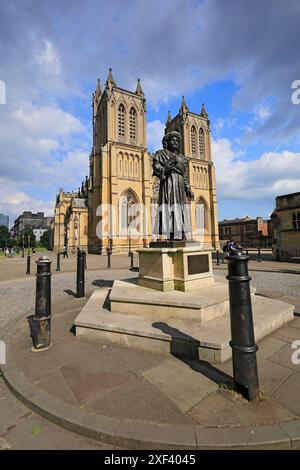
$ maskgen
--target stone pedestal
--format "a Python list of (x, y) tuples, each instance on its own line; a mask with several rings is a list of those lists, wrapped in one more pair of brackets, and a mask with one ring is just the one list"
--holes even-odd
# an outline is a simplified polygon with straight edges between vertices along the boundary
[(139, 272), (138, 285), (165, 292), (176, 290), (186, 292), (204, 287), (208, 287), (214, 285), (214, 279), (212, 271), (212, 259), (210, 251), (202, 251), (197, 243), (189, 242), (158, 242), (151, 243), (149, 248), (145, 248), (138, 250), (139, 256)]

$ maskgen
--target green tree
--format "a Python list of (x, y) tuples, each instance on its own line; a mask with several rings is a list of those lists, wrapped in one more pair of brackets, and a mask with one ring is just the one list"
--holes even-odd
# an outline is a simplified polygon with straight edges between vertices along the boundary
[(36, 238), (31, 227), (27, 227), (22, 231), (20, 241), (21, 239), (21, 246), (22, 244), (22, 237), (24, 234), (24, 247), (27, 248), (28, 248), (28, 237), (30, 237), (30, 241), (29, 246), (31, 247), (35, 247), (36, 245)]
[(0, 246), (2, 249), (7, 246), (9, 246), (11, 241), (10, 239), (10, 235), (9, 231), (7, 227), (3, 225), (1, 225), (0, 228)]
[(51, 234), (50, 230), (47, 230), (47, 231), (43, 233), (40, 239), (40, 243), (42, 247), (46, 248), (48, 251), (51, 247)]

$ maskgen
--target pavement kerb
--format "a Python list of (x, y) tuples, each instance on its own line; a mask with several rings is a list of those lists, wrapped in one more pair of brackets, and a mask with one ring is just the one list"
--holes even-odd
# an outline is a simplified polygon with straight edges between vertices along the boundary
[[(33, 411), (52, 422), (66, 429), (79, 434), (105, 443), (130, 449), (188, 449), (192, 450), (205, 449), (291, 449), (300, 448), (300, 419), (279, 424), (229, 428), (204, 427), (188, 425), (170, 425), (152, 422), (125, 419), (101, 415), (67, 403), (45, 392), (35, 385), (29, 382), (25, 376), (16, 368), (12, 357), (10, 362), (0, 367), (2, 372), (5, 382), (14, 395)], [(9, 344), (10, 333), (4, 337)]]

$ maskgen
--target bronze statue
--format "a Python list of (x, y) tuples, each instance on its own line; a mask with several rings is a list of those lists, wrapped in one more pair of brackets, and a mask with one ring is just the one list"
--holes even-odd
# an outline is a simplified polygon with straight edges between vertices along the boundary
[(166, 236), (168, 240), (186, 240), (185, 236), (187, 229), (186, 225), (185, 206), (186, 198), (193, 199), (194, 197), (188, 182), (187, 173), (188, 160), (185, 156), (180, 154), (180, 147), (181, 135), (175, 131), (171, 131), (165, 135), (162, 142), (164, 148), (156, 152), (153, 159), (153, 174), (160, 179), (158, 223), (158, 234), (161, 236)]

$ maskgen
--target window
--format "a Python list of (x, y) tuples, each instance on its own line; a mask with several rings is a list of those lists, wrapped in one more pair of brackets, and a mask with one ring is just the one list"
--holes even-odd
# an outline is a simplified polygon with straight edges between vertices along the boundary
[(121, 196), (119, 204), (120, 204), (120, 227), (122, 235), (130, 233), (137, 229), (139, 213), (137, 210), (137, 206), (138, 202), (136, 197), (133, 192), (129, 189)]
[(200, 197), (197, 202), (196, 204), (195, 211), (196, 233), (196, 234), (201, 236), (204, 235), (204, 231), (208, 229), (208, 213), (206, 204), (204, 200)]
[(204, 136), (204, 132), (202, 128), (201, 128), (199, 132), (199, 148), (200, 158), (203, 159), (205, 158), (205, 147)]
[(195, 156), (196, 154), (196, 130), (194, 126), (192, 126), (191, 131), (191, 145), (192, 155)]
[(300, 212), (296, 213), (293, 213), (292, 220), (293, 224), (293, 228), (296, 229), (300, 229)]
[(134, 108), (131, 108), (130, 111), (130, 116), (129, 129), (130, 139), (131, 141), (135, 141), (136, 137), (136, 112)]
[(120, 104), (119, 108), (118, 109), (118, 133), (119, 137), (125, 137), (125, 109), (123, 104)]

